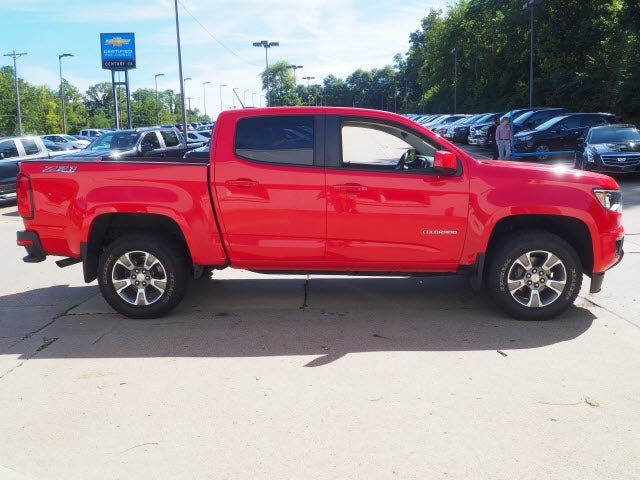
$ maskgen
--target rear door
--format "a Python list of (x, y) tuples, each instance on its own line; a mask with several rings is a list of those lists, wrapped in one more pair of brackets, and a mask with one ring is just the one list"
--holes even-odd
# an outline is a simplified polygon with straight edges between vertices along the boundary
[(234, 122), (230, 121), (216, 125), (218, 141), (212, 145), (215, 155), (213, 182), (219, 218), (233, 264), (237, 266), (247, 266), (280, 269), (299, 266), (312, 267), (316, 260), (320, 265), (325, 253), (326, 221), (326, 201), (322, 151), (321, 116), (280, 114), (276, 116), (252, 116), (240, 118), (234, 132)]
[[(432, 165), (435, 153), (440, 147), (426, 136), (403, 125), (375, 120), (339, 118), (334, 125), (336, 141), (328, 142), (327, 146), (336, 145), (338, 150), (327, 157), (333, 165), (327, 167), (327, 262), (344, 262), (356, 268), (381, 271), (414, 270), (441, 266), (446, 269), (459, 261), (466, 233), (468, 210), (468, 183), (462, 175), (444, 176), (435, 172)], [(403, 165), (398, 162), (407, 151), (407, 158)]]

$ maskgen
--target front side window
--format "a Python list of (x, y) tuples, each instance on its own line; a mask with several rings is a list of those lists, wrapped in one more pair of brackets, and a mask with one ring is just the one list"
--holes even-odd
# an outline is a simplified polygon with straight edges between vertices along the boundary
[(380, 170), (420, 170), (424, 171), (433, 167), (433, 161), (437, 147), (413, 133), (398, 126), (359, 120), (349, 120), (343, 122), (341, 127), (342, 145), (342, 167), (347, 168), (354, 168)]
[(292, 115), (294, 116), (262, 117), (253, 117), (240, 120), (237, 125), (235, 143), (235, 153), (240, 157), (261, 162), (301, 165), (314, 165), (314, 118), (310, 116)]
[(6, 158), (17, 157), (19, 154), (17, 148), (13, 139), (9, 139), (0, 143), (0, 158)]

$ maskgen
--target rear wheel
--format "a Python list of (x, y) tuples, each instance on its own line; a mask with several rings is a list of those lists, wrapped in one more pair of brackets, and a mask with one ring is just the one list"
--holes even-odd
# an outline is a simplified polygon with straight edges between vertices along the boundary
[(132, 234), (118, 239), (106, 247), (100, 258), (98, 268), (98, 281), (101, 292), (105, 299), (116, 311), (130, 318), (155, 318), (165, 314), (178, 305), (185, 293), (188, 280), (188, 263), (183, 249), (169, 241), (142, 234)]
[(550, 233), (538, 231), (526, 231), (513, 236), (505, 242), (491, 258), (487, 272), (487, 284), (490, 294), (498, 305), (511, 316), (526, 320), (547, 320), (561, 313), (573, 304), (581, 288), (583, 272), (581, 264), (575, 250), (563, 239)]

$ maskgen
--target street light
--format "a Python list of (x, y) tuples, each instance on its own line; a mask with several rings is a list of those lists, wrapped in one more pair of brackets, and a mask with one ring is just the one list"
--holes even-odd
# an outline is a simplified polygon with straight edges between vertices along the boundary
[(229, 86), (226, 84), (222, 84), (219, 86), (220, 104), (220, 111), (221, 113), (223, 109), (222, 96), (222, 87), (224, 87)]
[(186, 108), (185, 98), (186, 100), (186, 82), (193, 79), (190, 77), (188, 77), (183, 79), (182, 92), (183, 93), (182, 102), (183, 109), (185, 110), (185, 125), (183, 126), (185, 134), (186, 136), (187, 127), (187, 123), (189, 123), (189, 119), (188, 116), (189, 112)]
[(20, 105), (19, 86), (17, 70), (16, 58), (29, 54), (27, 53), (16, 53), (15, 50), (9, 54), (5, 54), (2, 56), (9, 56), (13, 57), (14, 71), (14, 78), (16, 97), (16, 104), (18, 124), (18, 134), (22, 135), (22, 131), (21, 110)]
[(534, 6), (541, 4), (543, 0), (527, 0), (523, 5), (523, 11), (530, 7), (530, 56), (529, 95), (529, 107), (532, 108), (533, 104), (533, 68), (534, 46)]
[(309, 88), (309, 83), (311, 79), (315, 79), (315, 77), (311, 76), (305, 76), (307, 77), (302, 77), (303, 80), (307, 80), (307, 85), (308, 101), (308, 105), (310, 105), (311, 99), (311, 94)]
[(158, 125), (160, 124), (159, 119), (159, 113), (158, 92), (157, 79), (159, 76), (163, 76), (166, 74), (161, 73), (154, 75), (155, 89), (156, 110), (156, 117), (157, 121), (156, 124)]
[(211, 84), (213, 82), (208, 81), (204, 81), (202, 85), (203, 85), (203, 98), (204, 114), (205, 118), (207, 116), (206, 111), (206, 86), (207, 84)]
[(296, 70), (304, 67), (302, 66), (304, 65), (295, 65), (291, 64), (293, 65), (288, 65), (287, 68), (289, 68), (293, 70), (294, 82), (294, 86), (296, 83)]
[(266, 106), (269, 107), (270, 105), (270, 96), (269, 83), (268, 60), (268, 55), (267, 53), (269, 48), (279, 46), (279, 42), (270, 42), (266, 40), (263, 40), (259, 42), (253, 42), (254, 47), (265, 47), (265, 58), (266, 68), (265, 72), (266, 86)]
[(458, 47), (454, 47), (451, 52), (454, 56), (454, 103), (453, 114), (455, 115), (457, 112), (457, 55), (460, 50), (460, 48)]
[(62, 119), (63, 133), (65, 134), (67, 133), (66, 120), (65, 110), (64, 95), (64, 87), (63, 82), (61, 62), (62, 58), (67, 57), (72, 57), (75, 55), (67, 53), (59, 54), (59, 60), (60, 82), (60, 91), (61, 103)]

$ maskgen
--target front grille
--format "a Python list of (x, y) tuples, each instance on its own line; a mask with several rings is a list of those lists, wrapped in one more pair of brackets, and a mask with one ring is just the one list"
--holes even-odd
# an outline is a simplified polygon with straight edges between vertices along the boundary
[(601, 157), (601, 158), (604, 165), (611, 166), (622, 167), (633, 166), (637, 166), (640, 162), (640, 155), (605, 155)]

